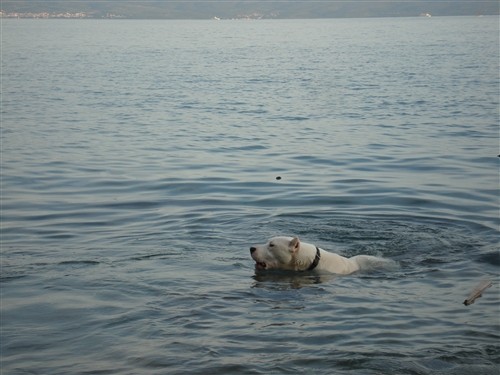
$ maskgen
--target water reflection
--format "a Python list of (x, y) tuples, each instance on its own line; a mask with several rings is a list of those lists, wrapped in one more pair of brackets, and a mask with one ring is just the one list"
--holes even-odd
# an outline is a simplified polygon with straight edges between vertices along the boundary
[(325, 273), (317, 274), (319, 273), (302, 272), (286, 271), (276, 270), (266, 271), (256, 270), (252, 278), (256, 281), (252, 286), (254, 288), (263, 288), (276, 290), (299, 289), (306, 286), (328, 282), (338, 277), (339, 276), (331, 273)]

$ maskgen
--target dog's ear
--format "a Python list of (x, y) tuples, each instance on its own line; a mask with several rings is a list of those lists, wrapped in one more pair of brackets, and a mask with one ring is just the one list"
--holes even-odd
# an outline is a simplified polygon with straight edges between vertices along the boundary
[(295, 253), (299, 250), (300, 246), (300, 241), (298, 237), (295, 237), (290, 241), (289, 245), (289, 249), (291, 253)]

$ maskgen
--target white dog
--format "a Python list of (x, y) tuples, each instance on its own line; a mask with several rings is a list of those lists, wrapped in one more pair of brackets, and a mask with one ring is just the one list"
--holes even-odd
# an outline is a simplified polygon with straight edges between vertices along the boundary
[(359, 255), (349, 258), (344, 257), (321, 249), (314, 245), (300, 241), (298, 237), (273, 237), (264, 245), (260, 245), (250, 247), (251, 257), (256, 261), (256, 270), (268, 270), (272, 269), (302, 271), (324, 271), (333, 273), (346, 275), (363, 269), (386, 265), (395, 263), (389, 260), (373, 256), (363, 255)]

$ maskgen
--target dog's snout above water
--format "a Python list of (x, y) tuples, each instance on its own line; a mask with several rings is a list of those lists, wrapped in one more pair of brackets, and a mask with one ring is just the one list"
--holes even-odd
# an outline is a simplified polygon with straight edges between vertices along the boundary
[(252, 253), (256, 251), (256, 248), (254, 247), (250, 247), (250, 252)]

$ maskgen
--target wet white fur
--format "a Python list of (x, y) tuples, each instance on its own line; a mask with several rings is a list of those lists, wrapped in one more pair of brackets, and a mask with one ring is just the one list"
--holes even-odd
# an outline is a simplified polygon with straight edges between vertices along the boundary
[[(264, 269), (268, 270), (273, 269), (303, 271), (307, 270), (314, 260), (317, 252), (316, 246), (308, 243), (302, 242), (296, 237), (273, 237), (265, 245), (255, 245), (251, 247), (251, 256), (255, 260), (257, 269)], [(337, 274), (350, 274), (357, 271), (362, 270), (378, 268), (384, 268), (391, 265), (396, 265), (393, 261), (378, 257), (366, 255), (359, 255), (348, 258), (320, 249), (320, 259), (318, 264), (314, 269), (315, 272), (325, 271)]]

